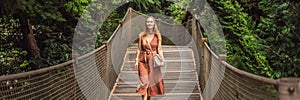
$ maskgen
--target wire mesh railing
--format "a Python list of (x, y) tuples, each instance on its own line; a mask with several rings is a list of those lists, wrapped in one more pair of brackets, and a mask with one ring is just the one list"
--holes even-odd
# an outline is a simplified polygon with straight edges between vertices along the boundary
[(258, 76), (242, 71), (230, 65), (226, 62), (222, 60), (221, 66), (225, 66), (226, 68), (224, 75), (223, 81), (217, 94), (215, 98), (218, 99), (226, 98), (235, 99), (241, 99), (246, 100), (244, 99), (264, 100), (274, 100), (278, 99), (278, 93), (276, 88), (277, 80), (273, 80), (268, 78)]
[[(72, 60), (61, 64), (38, 70), (23, 73), (4, 76), (0, 76), (0, 99), (61, 99), (86, 99), (91, 96), (100, 97), (97, 99), (107, 99), (109, 95), (110, 91), (109, 91), (112, 87), (114, 83), (112, 79), (117, 77), (117, 73), (113, 72), (112, 67), (107, 66), (109, 62), (107, 62), (107, 50), (106, 46), (102, 46), (96, 50), (77, 59)], [(88, 83), (86, 80), (83, 84), (89, 84), (89, 86), (83, 85), (79, 81), (83, 79), (89, 79)], [(99, 93), (94, 93), (89, 91), (95, 91), (96, 88)], [(95, 83), (99, 83), (100, 81), (104, 84), (93, 84)], [(85, 66), (83, 67), (76, 67), (78, 66)], [(85, 88), (79, 86), (86, 86)], [(96, 75), (99, 74), (99, 76)]]
[[(108, 98), (110, 94), (110, 91), (113, 87), (116, 79), (119, 73), (120, 66), (113, 66), (112, 57), (112, 53), (113, 40), (109, 40), (100, 47), (93, 51), (80, 57), (76, 57), (75, 53), (73, 59), (67, 62), (57, 65), (46, 68), (28, 72), (23, 73), (4, 76), (0, 76), (0, 99), (38, 99), (99, 99), (103, 100)], [(119, 25), (114, 34), (120, 34), (122, 25)], [(125, 16), (123, 20), (127, 18), (129, 16)], [(117, 62), (122, 62), (122, 60), (118, 60)], [(126, 51), (127, 47), (122, 50)], [(123, 54), (118, 57), (122, 58)]]
[(17, 74), (6, 76), (2, 76), (0, 79), (1, 84), (0, 85), (0, 99), (31, 99), (33, 98), (38, 99), (49, 98), (58, 99), (62, 97), (66, 98), (67, 99), (71, 99), (75, 97), (82, 97), (82, 93), (81, 95), (79, 91), (77, 91), (78, 86), (75, 81), (75, 76), (72, 61), (68, 61), (68, 62), (47, 68), (29, 72)]
[(188, 23), (186, 24), (192, 31), (192, 37), (197, 43), (197, 50), (193, 52), (198, 52), (199, 56), (200, 67), (198, 72), (199, 76), (199, 81), (203, 95), (203, 99), (215, 99), (217, 100), (227, 98), (225, 99), (233, 100), (256, 99), (254, 100), (261, 99), (269, 99), (273, 100), (275, 99), (279, 99), (278, 94), (277, 88), (277, 84), (278, 80), (271, 79), (259, 76), (254, 75), (240, 70), (236, 68), (225, 62), (226, 58), (226, 55), (216, 55), (210, 48), (207, 42), (207, 38), (204, 37), (201, 31), (200, 24), (196, 21), (194, 17), (190, 17)]
[(290, 78), (272, 79), (252, 74), (238, 69), (231, 65), (226, 62), (226, 55), (223, 54), (217, 55), (211, 50), (208, 44), (207, 39), (202, 34), (199, 22), (191, 15), (185, 17), (189, 20), (186, 20), (186, 28), (190, 28), (188, 29), (191, 30), (193, 40), (196, 41), (197, 44), (193, 52), (198, 52), (199, 56), (199, 61), (200, 67), (198, 73), (199, 77), (199, 81), (203, 95), (202, 95), (204, 99), (213, 99), (220, 100), (218, 99), (239, 100), (278, 100), (276, 99), (285, 100), (298, 100), (300, 97), (300, 82), (300, 78)]

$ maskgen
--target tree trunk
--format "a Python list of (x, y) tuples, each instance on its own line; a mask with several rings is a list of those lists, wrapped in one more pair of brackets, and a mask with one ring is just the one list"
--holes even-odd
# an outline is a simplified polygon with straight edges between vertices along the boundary
[(33, 34), (32, 26), (31, 25), (29, 21), (29, 19), (23, 18), (21, 17), (20, 19), (21, 31), (23, 35), (24, 42), (26, 45), (26, 49), (30, 56), (31, 57), (36, 58), (40, 58), (40, 49), (38, 48), (36, 40)]

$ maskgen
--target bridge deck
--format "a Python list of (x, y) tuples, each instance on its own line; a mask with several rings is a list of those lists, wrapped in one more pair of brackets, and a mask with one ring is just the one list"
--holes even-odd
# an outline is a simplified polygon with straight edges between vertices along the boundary
[[(157, 96), (151, 97), (151, 100), (156, 100), (160, 99), (167, 100), (200, 100), (201, 96), (198, 80), (197, 74), (195, 70), (195, 63), (193, 55), (193, 51), (189, 48), (185, 46), (163, 46), (164, 56), (166, 60), (165, 65), (162, 69), (163, 78), (165, 86), (165, 92), (166, 92), (165, 96)], [(112, 91), (110, 99), (115, 100), (141, 100), (141, 96), (137, 93), (135, 93), (136, 88), (138, 80), (137, 70), (134, 69), (134, 65), (135, 61), (134, 60), (136, 56), (136, 45), (132, 45), (134, 46), (128, 48), (122, 68), (121, 72), (118, 78)]]

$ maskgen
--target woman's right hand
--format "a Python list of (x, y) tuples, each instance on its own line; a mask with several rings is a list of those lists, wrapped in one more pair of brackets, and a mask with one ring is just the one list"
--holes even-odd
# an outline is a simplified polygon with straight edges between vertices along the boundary
[(138, 67), (138, 61), (136, 61), (135, 64), (135, 68), (137, 71)]

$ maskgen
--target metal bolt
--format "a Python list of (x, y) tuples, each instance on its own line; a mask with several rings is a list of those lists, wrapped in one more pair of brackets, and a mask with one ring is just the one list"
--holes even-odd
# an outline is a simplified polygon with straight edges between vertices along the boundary
[(289, 93), (293, 93), (295, 91), (294, 87), (289, 87), (288, 89)]

